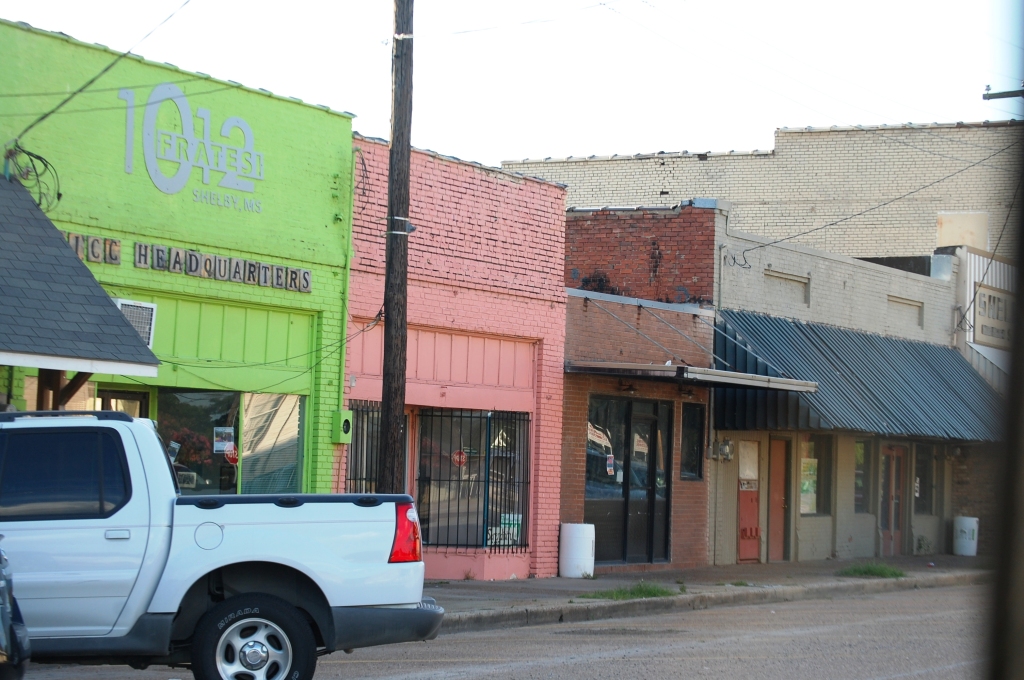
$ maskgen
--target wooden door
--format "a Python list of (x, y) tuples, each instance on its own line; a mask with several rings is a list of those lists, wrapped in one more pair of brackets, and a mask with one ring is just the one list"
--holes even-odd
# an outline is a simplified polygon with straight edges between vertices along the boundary
[(759, 443), (755, 441), (739, 441), (738, 535), (738, 562), (756, 562), (760, 560), (760, 539), (761, 535), (759, 517)]
[(768, 553), (768, 561), (783, 561), (788, 559), (789, 490), (789, 442), (785, 440), (772, 440), (770, 444), (769, 459)]
[(902, 529), (904, 510), (904, 489), (906, 476), (907, 446), (886, 445), (882, 450), (881, 462), (880, 525), (882, 535), (881, 556), (899, 556), (902, 552)]

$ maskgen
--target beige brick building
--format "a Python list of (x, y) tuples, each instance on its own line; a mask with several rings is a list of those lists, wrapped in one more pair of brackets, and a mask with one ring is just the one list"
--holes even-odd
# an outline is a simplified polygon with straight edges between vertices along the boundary
[[(730, 201), (729, 228), (774, 239), (817, 230), (793, 240), (802, 245), (854, 257), (927, 256), (938, 246), (968, 244), (980, 250), (994, 250), (1020, 179), (1019, 159), (1024, 139), (1024, 124), (1013, 121), (996, 122), (864, 127), (777, 129), (774, 150), (718, 153), (679, 152), (602, 157), (505, 161), (506, 169), (566, 184), (569, 207), (669, 205), (701, 195)], [(1013, 230), (1021, 210), (1019, 200), (996, 252), (1012, 257), (1016, 251), (1017, 235)]]

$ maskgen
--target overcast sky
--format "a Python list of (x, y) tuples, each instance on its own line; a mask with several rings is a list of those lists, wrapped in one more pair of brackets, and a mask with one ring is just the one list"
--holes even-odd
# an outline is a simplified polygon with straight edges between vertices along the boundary
[[(675, 151), (772, 149), (774, 129), (784, 127), (972, 121), (1024, 118), (1022, 99), (982, 101), (986, 84), (994, 90), (1019, 89), (1024, 73), (1023, 3), (1007, 0), (983, 0), (977, 4), (946, 0), (866, 0), (856, 3), (792, 0), (751, 2), (670, 0), (416, 0), (413, 145), (492, 165), (511, 159)], [(392, 3), (386, 0), (281, 1), (194, 0), (135, 50), (144, 57), (357, 114), (354, 129), (369, 136), (389, 136)], [(181, 4), (182, 0), (0, 0), (0, 16), (125, 51)]]

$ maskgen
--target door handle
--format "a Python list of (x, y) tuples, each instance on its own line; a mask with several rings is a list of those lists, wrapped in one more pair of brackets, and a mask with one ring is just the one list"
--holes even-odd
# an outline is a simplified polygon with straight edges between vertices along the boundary
[(111, 529), (105, 531), (105, 538), (109, 540), (123, 540), (130, 539), (130, 530), (124, 529)]

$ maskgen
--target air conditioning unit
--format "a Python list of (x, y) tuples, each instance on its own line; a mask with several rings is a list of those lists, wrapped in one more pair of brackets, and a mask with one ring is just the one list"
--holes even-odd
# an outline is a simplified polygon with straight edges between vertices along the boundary
[(152, 349), (155, 326), (156, 304), (138, 301), (117, 298), (113, 298), (113, 300), (124, 316), (140, 335), (150, 349)]

